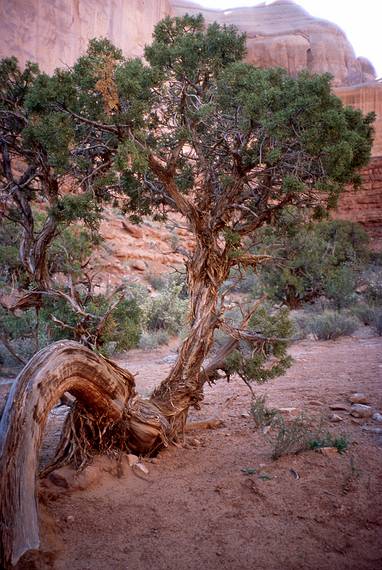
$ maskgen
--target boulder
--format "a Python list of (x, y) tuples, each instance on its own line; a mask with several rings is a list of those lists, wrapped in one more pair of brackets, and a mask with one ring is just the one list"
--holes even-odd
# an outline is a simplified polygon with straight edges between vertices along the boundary
[(372, 407), (367, 405), (361, 404), (353, 404), (351, 407), (351, 415), (357, 418), (370, 418), (374, 415), (373, 414), (374, 411)]

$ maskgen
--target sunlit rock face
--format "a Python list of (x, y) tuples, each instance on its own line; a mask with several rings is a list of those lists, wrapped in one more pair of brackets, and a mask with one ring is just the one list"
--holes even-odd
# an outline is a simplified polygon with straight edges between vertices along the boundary
[(378, 81), (375, 81), (363, 84), (345, 87), (339, 87), (335, 89), (336, 94), (340, 97), (344, 104), (356, 108), (361, 109), (364, 113), (373, 112), (376, 114), (376, 121), (374, 125), (375, 131), (373, 149), (373, 156), (382, 156), (382, 82)]
[(22, 63), (28, 60), (38, 61), (42, 69), (49, 72), (59, 66), (71, 65), (85, 50), (89, 39), (96, 37), (107, 37), (129, 56), (141, 56), (145, 44), (150, 42), (154, 25), (166, 15), (182, 15), (188, 12), (194, 14), (202, 12), (207, 22), (217, 21), (221, 23), (233, 24), (247, 34), (248, 61), (263, 67), (282, 66), (292, 74), (306, 68), (314, 72), (327, 71), (334, 75), (334, 85), (351, 85), (372, 80), (376, 76), (373, 67), (366, 58), (356, 58), (352, 47), (343, 32), (334, 24), (313, 17), (291, 0), (281, 0), (248, 8), (239, 8), (228, 10), (208, 10), (193, 2), (181, 0), (0, 0), (0, 56), (16, 54)]
[(145, 44), (151, 42), (153, 29), (157, 22), (170, 12), (169, 0), (0, 0), (0, 57), (16, 55), (23, 65), (27, 60), (36, 61), (44, 71), (51, 72), (57, 67), (70, 66), (85, 51), (90, 39), (96, 37), (107, 37), (128, 56), (142, 56)]
[(262, 4), (252, 7), (223, 10), (208, 10), (193, 2), (182, 0), (172, 0), (172, 14), (181, 15), (186, 13), (195, 14), (202, 12), (207, 22), (217, 21), (226, 24), (233, 24), (247, 34), (247, 61), (262, 67), (282, 66), (293, 75), (306, 68), (313, 72), (330, 72), (334, 78), (334, 85), (351, 85), (373, 80), (375, 76), (375, 71), (371, 63), (366, 58), (356, 58), (353, 48), (340, 28), (331, 22), (315, 18), (291, 0), (277, 0), (270, 4)]

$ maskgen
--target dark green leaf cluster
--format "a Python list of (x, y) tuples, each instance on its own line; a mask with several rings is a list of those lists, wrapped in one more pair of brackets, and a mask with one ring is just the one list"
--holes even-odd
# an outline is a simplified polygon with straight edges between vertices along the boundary
[(258, 274), (257, 292), (264, 291), (273, 301), (284, 303), (294, 309), (302, 303), (313, 301), (322, 294), (332, 300), (338, 309), (349, 303), (353, 298), (359, 274), (369, 257), (368, 236), (360, 225), (346, 221), (323, 221), (316, 223), (304, 223), (303, 219), (295, 212), (285, 212), (278, 225), (264, 228), (258, 239), (263, 242), (259, 249), (271, 253), (274, 258), (274, 262), (263, 264)]
[(291, 357), (287, 355), (288, 343), (293, 331), (293, 325), (289, 319), (288, 310), (284, 308), (276, 312), (270, 311), (268, 307), (262, 307), (257, 310), (250, 320), (248, 331), (254, 334), (253, 340), (241, 341), (239, 347), (225, 360), (224, 369), (228, 377), (236, 372), (246, 383), (255, 382), (261, 384), (284, 373), (291, 363)]

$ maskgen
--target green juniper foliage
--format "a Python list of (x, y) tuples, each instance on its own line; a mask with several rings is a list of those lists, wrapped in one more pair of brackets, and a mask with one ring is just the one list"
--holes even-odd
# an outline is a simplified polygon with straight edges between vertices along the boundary
[(258, 239), (261, 244), (257, 249), (262, 252), (274, 252), (275, 263), (264, 263), (258, 275), (257, 292), (264, 292), (276, 302), (283, 302), (293, 309), (305, 302), (310, 302), (322, 295), (330, 299), (337, 310), (349, 305), (354, 299), (356, 286), (362, 270), (369, 259), (368, 236), (360, 225), (347, 221), (335, 221), (307, 222), (295, 211), (286, 211), (276, 225), (265, 227)]
[[(224, 302), (219, 299), (219, 290), (233, 268), (257, 267), (259, 259), (248, 251), (248, 241), (256, 241), (259, 230), (267, 224), (274, 225), (287, 206), (317, 213), (334, 204), (344, 184), (360, 184), (358, 169), (367, 163), (370, 155), (373, 116), (344, 106), (331, 91), (330, 76), (301, 73), (294, 79), (281, 69), (259, 69), (242, 62), (245, 51), (245, 37), (232, 27), (213, 24), (206, 27), (201, 15), (165, 19), (156, 26), (151, 46), (145, 48), (145, 60), (127, 59), (106, 39), (92, 40), (85, 55), (70, 69), (58, 70), (50, 77), (30, 65), (21, 73), (14, 59), (3, 60), (0, 69), (0, 96), (2, 166), (1, 185), (8, 198), (5, 215), (22, 229), (22, 264), (40, 288), (50, 285), (45, 253), (62, 227), (79, 221), (95, 232), (105, 203), (120, 207), (136, 223), (148, 214), (162, 221), (171, 210), (183, 216), (195, 238), (195, 248), (186, 261), (190, 296), (190, 330), (178, 355), (194, 389), (198, 385), (194, 381), (211, 346), (214, 329), (224, 326)], [(281, 372), (288, 365), (285, 336), (289, 329), (285, 313), (265, 315), (259, 310), (250, 322), (247, 335), (240, 327), (231, 332), (244, 352), (234, 352), (230, 366), (247, 379), (263, 381)], [(44, 206), (47, 217), (40, 232), (35, 230), (31, 204), (38, 199)], [(23, 159), (21, 177), (12, 166), (16, 159)], [(178, 368), (169, 382), (183, 382)], [(64, 182), (69, 182), (71, 192), (63, 192)]]

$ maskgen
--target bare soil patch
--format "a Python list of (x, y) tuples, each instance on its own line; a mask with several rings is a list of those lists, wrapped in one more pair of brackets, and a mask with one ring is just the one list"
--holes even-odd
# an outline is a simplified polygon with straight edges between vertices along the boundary
[[(206, 390), (206, 396), (200, 412), (193, 412), (191, 419), (197, 421), (216, 417), (224, 420), (224, 426), (214, 430), (191, 431), (186, 434), (184, 447), (164, 450), (154, 462), (145, 462), (150, 474), (138, 477), (124, 462), (118, 471), (116, 464), (104, 459), (94, 464), (91, 485), (84, 491), (72, 491), (52, 485), (42, 491), (43, 511), (42, 530), (45, 551), (53, 553), (35, 566), (30, 560), (25, 567), (53, 567), (58, 570), (132, 570), (252, 569), (378, 569), (382, 567), (382, 436), (363, 428), (379, 426), (373, 421), (355, 423), (346, 412), (337, 412), (344, 420), (335, 424), (329, 423), (330, 403), (348, 404), (350, 393), (363, 391), (376, 409), (382, 410), (382, 338), (347, 338), (332, 342), (303, 341), (292, 346), (294, 364), (285, 376), (256, 389), (258, 394), (267, 393), (269, 405), (280, 408), (293, 407), (292, 414), (303, 411), (308, 417), (321, 417), (325, 426), (335, 434), (345, 434), (351, 443), (346, 453), (327, 456), (311, 451), (272, 460), (270, 443), (247, 415), (251, 398), (247, 389), (240, 381), (222, 382)], [(131, 351), (122, 363), (137, 375), (138, 388), (147, 394), (171, 365), (172, 354), (162, 349), (153, 354)], [(257, 472), (249, 476), (243, 472), (246, 467)]]

